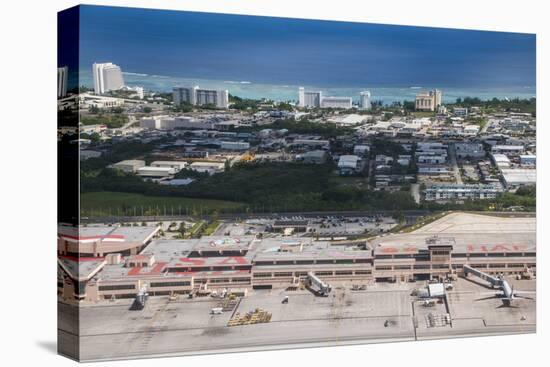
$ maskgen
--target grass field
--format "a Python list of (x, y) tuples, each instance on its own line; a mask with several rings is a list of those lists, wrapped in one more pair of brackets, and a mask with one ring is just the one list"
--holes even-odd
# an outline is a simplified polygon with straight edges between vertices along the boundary
[(329, 178), (329, 183), (336, 185), (343, 186), (354, 186), (354, 187), (358, 186), (367, 185), (368, 183), (368, 178), (364, 177), (344, 176), (339, 176), (336, 174), (330, 177)]
[(220, 222), (218, 221), (214, 221), (208, 225), (205, 229), (204, 231), (204, 235), (212, 235), (218, 227), (220, 224)]
[(427, 117), (435, 117), (435, 112), (425, 111), (414, 111), (416, 112), (412, 112), (412, 116), (413, 115), (418, 118)]
[(243, 204), (236, 202), (216, 200), (175, 197), (151, 196), (147, 196), (139, 194), (115, 192), (92, 192), (81, 194), (81, 215), (85, 217), (96, 217), (116, 215), (124, 216), (157, 215), (198, 215), (211, 213), (215, 211), (221, 212), (228, 211), (232, 211), (242, 207)]

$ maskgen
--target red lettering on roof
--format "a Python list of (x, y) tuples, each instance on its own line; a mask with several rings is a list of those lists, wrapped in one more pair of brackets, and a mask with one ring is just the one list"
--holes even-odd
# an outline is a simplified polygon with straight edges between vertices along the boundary
[(124, 235), (116, 234), (105, 235), (89, 236), (76, 236), (65, 234), (60, 234), (60, 237), (64, 237), (77, 240), (101, 239), (124, 239), (125, 237)]
[(397, 248), (393, 247), (383, 247), (381, 250), (381, 252), (386, 253), (396, 253), (400, 251)]
[(228, 257), (218, 263), (218, 265), (229, 265), (234, 264), (243, 265), (248, 264), (248, 263), (245, 258), (241, 257), (234, 256), (232, 257)]
[(512, 250), (519, 251), (527, 249), (527, 246), (526, 245), (515, 245), (511, 247), (514, 249)]
[(491, 252), (504, 251), (509, 251), (509, 248), (503, 245), (495, 245), (495, 246), (491, 248)]
[(179, 260), (184, 263), (190, 264), (193, 265), (203, 265), (205, 264), (205, 260), (204, 259), (196, 258), (180, 258)]
[(134, 267), (128, 272), (128, 276), (150, 275), (156, 275), (161, 273), (167, 263), (165, 262), (157, 262), (153, 267), (148, 270), (150, 268), (138, 267)]

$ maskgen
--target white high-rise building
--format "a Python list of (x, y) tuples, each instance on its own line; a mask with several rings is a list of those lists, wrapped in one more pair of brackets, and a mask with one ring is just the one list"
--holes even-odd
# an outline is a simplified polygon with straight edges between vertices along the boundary
[(362, 91), (364, 92), (360, 92), (360, 105), (361, 109), (365, 110), (369, 110), (372, 108), (371, 101), (371, 95), (370, 91)]
[(322, 93), (321, 91), (306, 91), (303, 87), (299, 87), (299, 107), (321, 107)]
[(214, 105), (219, 108), (227, 108), (229, 103), (228, 90), (216, 90), (196, 89), (196, 105), (203, 105), (210, 104)]
[(188, 103), (192, 105), (196, 105), (196, 90), (200, 87), (196, 86), (191, 87), (177, 87), (173, 88), (173, 101), (175, 105), (180, 105), (183, 103)]
[(438, 107), (442, 105), (442, 93), (439, 89), (435, 89), (428, 92), (421, 92), (416, 95), (415, 102), (415, 109), (421, 111), (436, 111)]
[(179, 105), (183, 103), (188, 103), (194, 105), (203, 105), (212, 104), (219, 108), (227, 108), (229, 103), (228, 90), (216, 90), (200, 89), (197, 85), (192, 87), (177, 87), (173, 88), (173, 100), (175, 105)]
[(321, 107), (324, 108), (335, 108), (350, 109), (352, 106), (352, 99), (353, 98), (349, 97), (325, 96), (327, 97), (322, 97), (321, 102)]
[(57, 96), (58, 98), (62, 98), (66, 96), (67, 94), (68, 71), (68, 66), (62, 66), (64, 67), (59, 67), (57, 70)]
[(97, 94), (103, 94), (108, 91), (113, 90), (118, 90), (124, 86), (124, 82), (121, 69), (120, 67), (114, 64), (109, 62), (110, 63), (93, 63), (93, 72), (94, 92)]

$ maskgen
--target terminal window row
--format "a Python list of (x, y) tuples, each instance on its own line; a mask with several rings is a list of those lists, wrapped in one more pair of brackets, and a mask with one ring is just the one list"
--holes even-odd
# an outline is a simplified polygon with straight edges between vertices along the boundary
[[(303, 277), (307, 276), (307, 272), (294, 272), (296, 273), (288, 272), (273, 272), (275, 273), (267, 272), (258, 272), (253, 274), (253, 278), (260, 278), (283, 277), (289, 277), (294, 276), (299, 277)], [(354, 271), (318, 271), (313, 273), (319, 276), (346, 275), (367, 275), (372, 274), (372, 270), (358, 270)]]
[(339, 260), (288, 260), (266, 261), (256, 261), (255, 265), (259, 266), (276, 265), (301, 265), (324, 264), (344, 264), (365, 263), (369, 263), (371, 259), (341, 259)]
[(135, 289), (135, 285), (133, 284), (123, 284), (119, 285), (106, 285), (100, 286), (97, 288), (101, 291), (120, 290), (131, 290)]
[(174, 281), (172, 282), (154, 282), (150, 283), (150, 286), (153, 287), (163, 287), (182, 286), (190, 286), (192, 282), (188, 281)]

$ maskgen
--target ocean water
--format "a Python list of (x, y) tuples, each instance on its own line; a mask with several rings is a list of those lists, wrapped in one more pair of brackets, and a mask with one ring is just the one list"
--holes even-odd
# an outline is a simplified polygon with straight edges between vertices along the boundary
[[(443, 93), (443, 102), (448, 103), (455, 102), (457, 98), (472, 97), (477, 97), (483, 100), (488, 100), (494, 98), (531, 98), (536, 96), (536, 88), (532, 86), (508, 87), (490, 87), (486, 88), (476, 87), (457, 87), (437, 85), (421, 85), (394, 87), (381, 87), (365, 85), (364, 87), (329, 87), (321, 85), (299, 85), (257, 83), (252, 80), (223, 80), (176, 77), (129, 72), (123, 72), (125, 84), (129, 86), (140, 86), (149, 91), (162, 92), (170, 92), (174, 86), (187, 86), (198, 85), (202, 88), (221, 89), (227, 89), (230, 94), (244, 98), (251, 98), (256, 99), (265, 98), (277, 101), (298, 101), (298, 86), (302, 86), (309, 90), (321, 90), (325, 96), (350, 96), (357, 102), (361, 91), (367, 90), (371, 92), (371, 100), (376, 101), (380, 100), (385, 104), (390, 104), (395, 101), (414, 100), (416, 94), (421, 90), (440, 89)], [(80, 84), (89, 87), (93, 87), (91, 71), (86, 70), (80, 70)]]

